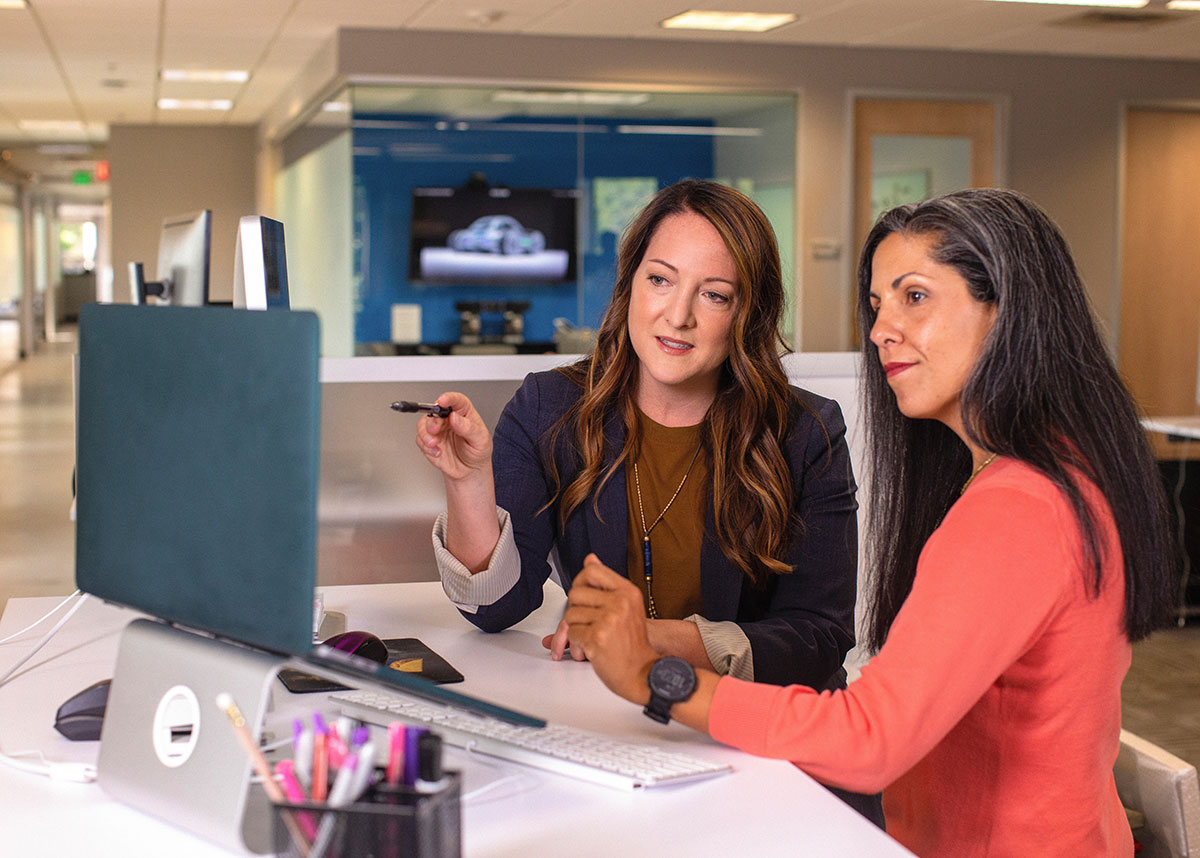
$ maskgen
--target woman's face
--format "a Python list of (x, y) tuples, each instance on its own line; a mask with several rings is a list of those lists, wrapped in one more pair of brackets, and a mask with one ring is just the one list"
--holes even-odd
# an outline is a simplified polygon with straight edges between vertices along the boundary
[(955, 269), (932, 258), (937, 236), (892, 233), (879, 244), (873, 256), (870, 298), (877, 315), (870, 334), (901, 412), (908, 417), (940, 420), (965, 439), (960, 406), (961, 393), (996, 317), (996, 305), (979, 301), (970, 294), (967, 282)]
[(669, 215), (659, 223), (634, 274), (628, 313), (629, 336), (640, 363), (637, 401), (642, 410), (657, 420), (667, 409), (674, 415), (671, 425), (686, 425), (682, 421), (699, 422), (714, 398), (722, 364), (729, 354), (731, 333), (739, 291), (735, 263), (717, 229), (705, 218), (692, 211)]

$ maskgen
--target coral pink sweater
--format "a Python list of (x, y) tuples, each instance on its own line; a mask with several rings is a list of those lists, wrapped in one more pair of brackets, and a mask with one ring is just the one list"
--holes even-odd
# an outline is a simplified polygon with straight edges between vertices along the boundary
[(912, 592), (896, 618), (884, 647), (845, 691), (817, 693), (802, 686), (774, 687), (722, 677), (713, 700), (709, 724), (713, 737), (754, 754), (790, 760), (822, 782), (861, 792), (883, 791), (888, 833), (922, 857), (1131, 856), (1133, 839), (1114, 785), (1112, 769), (1119, 747), (1121, 683), (1130, 663), (1131, 647), (1123, 632), (1123, 560), (1107, 505), (1090, 483), (1084, 489), (1103, 526), (1105, 585), (1098, 598), (1089, 597), (1081, 567), (1083, 555), (1078, 527), (1068, 503), (1048, 480), (1021, 462), (1000, 459), (979, 475), (923, 548)]

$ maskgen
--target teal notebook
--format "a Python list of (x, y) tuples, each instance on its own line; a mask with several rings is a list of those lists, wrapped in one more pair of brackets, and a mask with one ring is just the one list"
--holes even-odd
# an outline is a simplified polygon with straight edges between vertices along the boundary
[(319, 463), (319, 324), (309, 312), (90, 304), (81, 309), (79, 328), (76, 581), (81, 590), (175, 623), (276, 652), (305, 654), (310, 648), (316, 572), (316, 510)]

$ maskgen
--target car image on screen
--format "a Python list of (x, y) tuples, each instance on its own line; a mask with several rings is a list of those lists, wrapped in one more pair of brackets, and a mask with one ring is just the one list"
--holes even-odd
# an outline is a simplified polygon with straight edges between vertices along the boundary
[(452, 231), (447, 240), (448, 246), (455, 251), (482, 252), (505, 255), (532, 254), (541, 253), (545, 248), (545, 238), (542, 232), (535, 230), (526, 230), (514, 217), (503, 215), (479, 217), (466, 228)]

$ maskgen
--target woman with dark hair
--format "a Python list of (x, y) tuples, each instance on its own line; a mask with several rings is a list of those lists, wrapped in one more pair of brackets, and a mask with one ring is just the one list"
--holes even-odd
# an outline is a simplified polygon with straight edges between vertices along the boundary
[(863, 248), (858, 279), (872, 491), (868, 535), (871, 594), (867, 643), (876, 654), (849, 688), (824, 694), (803, 686), (772, 688), (700, 671), (693, 693), (673, 693), (659, 681), (663, 663), (631, 616), (634, 593), (590, 557), (575, 580), (566, 616), (572, 648), (581, 648), (609, 688), (637, 703), (666, 695), (672, 717), (752, 753), (789, 759), (825, 783), (863, 791), (882, 789), (888, 831), (920, 856), (1131, 855), (1132, 839), (1111, 773), (1119, 747), (1121, 682), (1130, 662), (1131, 644), (1166, 620), (1176, 567), (1162, 485), (1131, 402), (1101, 342), (1066, 243), (1053, 223), (1032, 202), (1009, 190), (971, 190), (892, 210), (879, 219)]
[[(452, 409), (450, 417), (420, 420), (416, 443), (443, 474), (448, 508), (435, 525), (434, 545), (445, 590), (468, 619), (487, 632), (509, 628), (540, 606), (552, 556), (565, 589), (590, 554), (631, 583), (649, 646), (699, 667), (762, 682), (836, 689), (845, 686), (844, 656), (854, 644), (857, 549), (856, 501), (843, 420), (836, 402), (790, 387), (780, 360), (784, 294), (777, 246), (768, 219), (748, 197), (722, 184), (686, 180), (661, 190), (628, 228), (619, 247), (616, 284), (592, 352), (577, 364), (528, 376), (502, 413), (492, 437), (468, 399), (446, 392), (437, 402)], [(566, 623), (543, 641), (557, 660), (567, 651)], [(851, 796), (848, 801), (880, 822), (878, 797)]]

